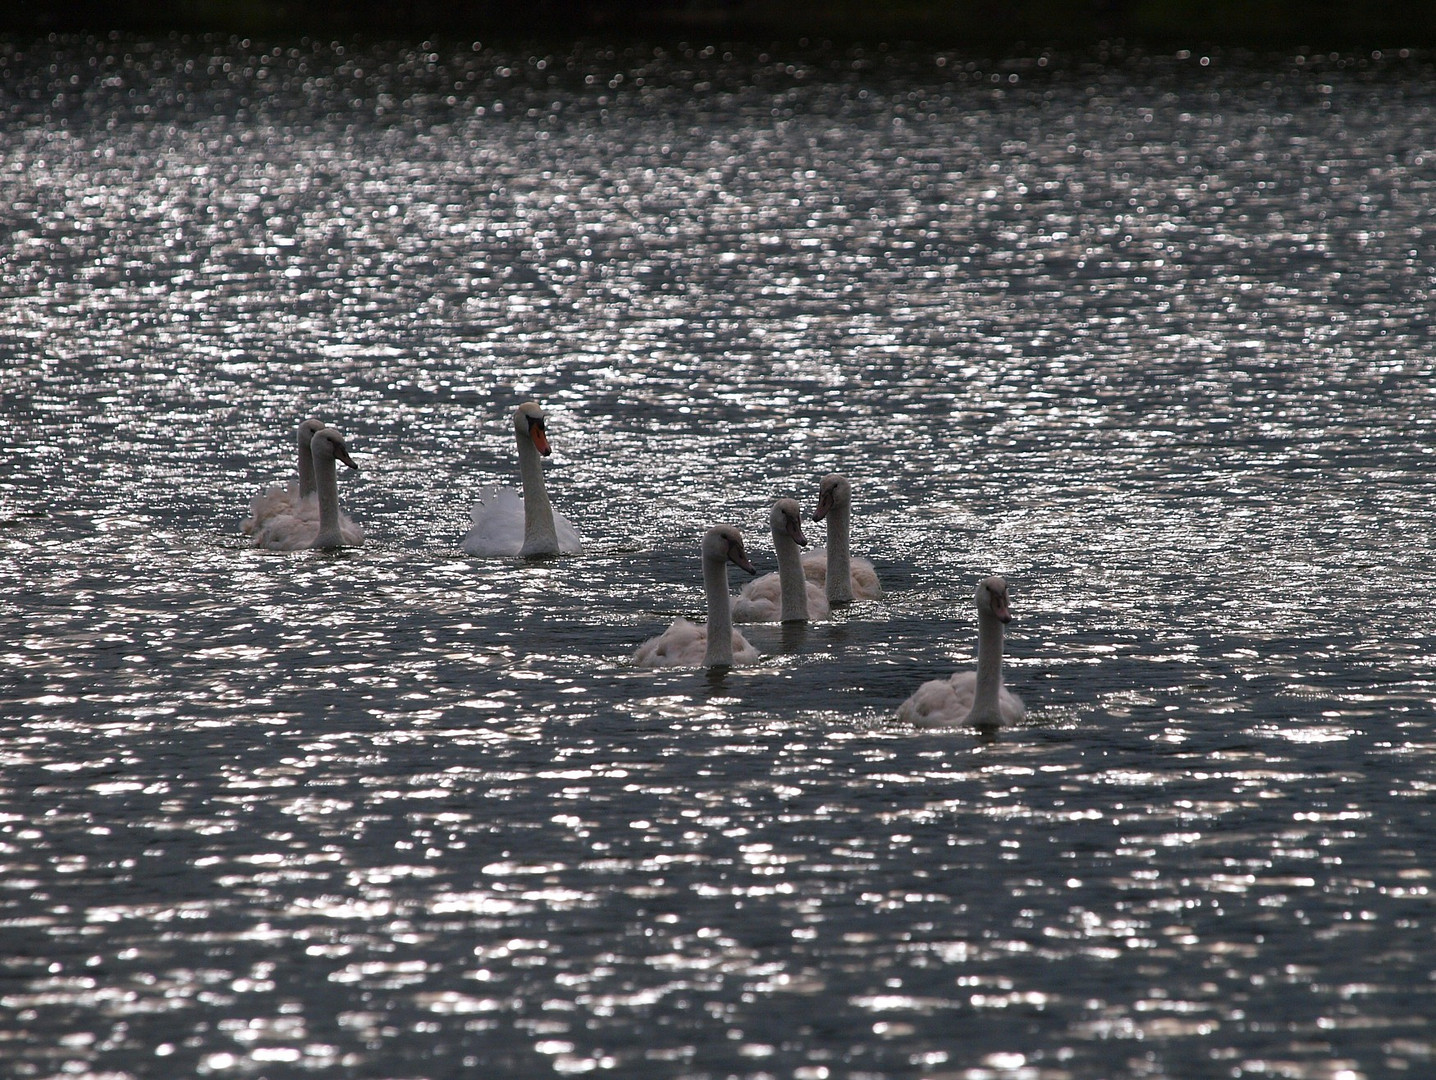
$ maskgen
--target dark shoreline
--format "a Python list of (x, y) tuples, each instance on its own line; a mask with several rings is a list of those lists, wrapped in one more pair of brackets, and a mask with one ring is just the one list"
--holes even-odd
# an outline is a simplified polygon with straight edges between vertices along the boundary
[(1000, 0), (881, 2), (801, 0), (765, 3), (760, 0), (538, 0), (523, 5), (494, 0), (82, 0), (57, 0), (0, 12), (0, 31), (16, 34), (77, 33), (229, 33), (272, 37), (300, 34), (446, 39), (482, 37), (521, 38), (613, 37), (755, 39), (825, 38), (834, 40), (913, 41), (945, 47), (985, 47), (1014, 44), (1080, 46), (1115, 40), (1154, 46), (1228, 46), (1264, 48), (1365, 50), (1429, 46), (1436, 42), (1436, 3), (1402, 0), (1379, 5), (1338, 0), (1271, 2), (1139, 2), (1131, 0)]

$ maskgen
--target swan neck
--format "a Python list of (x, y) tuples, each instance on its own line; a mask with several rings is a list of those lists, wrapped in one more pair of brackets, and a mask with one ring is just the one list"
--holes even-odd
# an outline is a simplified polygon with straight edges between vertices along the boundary
[(796, 542), (784, 531), (775, 528), (773, 534), (774, 544), (778, 565), (781, 604), (780, 617), (782, 622), (808, 621), (809, 617), (806, 591), (807, 587), (801, 559), (801, 552)]
[(323, 455), (313, 460), (315, 488), (319, 509), (319, 530), (313, 546), (317, 548), (329, 548), (343, 546), (339, 525), (339, 509), (335, 458)]
[(531, 439), (516, 435), (524, 508), (524, 541), (519, 554), (525, 556), (557, 554), (559, 550), (553, 512), (547, 493), (540, 456)]
[(852, 601), (850, 541), (850, 505), (834, 505), (828, 515), (826, 590), (830, 603), (847, 603)]
[(988, 725), (1000, 724), (999, 697), (1002, 685), (1003, 625), (995, 616), (988, 612), (979, 612), (978, 651), (974, 695), (972, 709), (968, 719), (970, 723)]
[(727, 564), (725, 560), (705, 557), (703, 561), (703, 573), (707, 610), (707, 641), (704, 662), (705, 666), (732, 666), (732, 626), (731, 603), (728, 589)]
[(314, 494), (316, 487), (315, 465), (312, 450), (308, 442), (301, 437), (298, 441), (298, 462), (299, 494), (301, 499), (307, 498)]

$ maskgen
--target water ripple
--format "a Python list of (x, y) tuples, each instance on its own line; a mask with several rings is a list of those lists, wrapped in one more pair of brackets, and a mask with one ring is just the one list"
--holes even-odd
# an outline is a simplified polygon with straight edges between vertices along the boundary
[[(575, 46), (571, 48), (63, 38), (0, 42), (0, 223), (0, 621), (0, 921), (14, 936), (1, 1025), (16, 1076), (622, 1073), (633, 1076), (1056, 1080), (1120, 1074), (1368, 1079), (1429, 1066), (1433, 591), (1429, 501), (1432, 81), (1429, 56), (1035, 55), (996, 60), (899, 47)], [(676, 616), (703, 617), (696, 538), (714, 520), (740, 524), (762, 569), (772, 568), (766, 508), (780, 494), (815, 505), (817, 477), (837, 469), (854, 481), (854, 542), (877, 563), (887, 594), (805, 628), (753, 627), (762, 661), (731, 673), (643, 672), (628, 662), (637, 643)], [(253, 551), (237, 529), (252, 494), (291, 473), (292, 424), (315, 413), (343, 427), (361, 467), (339, 494), (370, 539), (343, 553)], [(549, 492), (587, 539), (585, 555), (548, 562), (474, 561), (456, 550), (479, 485), (515, 482), (507, 410), (532, 395), (549, 411)], [(902, 728), (892, 713), (918, 683), (972, 662), (971, 582), (994, 571), (1013, 584), (1006, 674), (1031, 711), (997, 739)]]

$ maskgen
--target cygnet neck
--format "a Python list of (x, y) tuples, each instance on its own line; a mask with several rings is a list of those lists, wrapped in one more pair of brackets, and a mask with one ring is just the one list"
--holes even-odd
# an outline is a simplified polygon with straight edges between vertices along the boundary
[(343, 545), (339, 522), (339, 508), (335, 457), (331, 454), (322, 453), (312, 457), (315, 487), (319, 508), (319, 531), (312, 546), (316, 548), (335, 548)]
[(302, 500), (311, 497), (316, 492), (316, 479), (314, 459), (310, 443), (313, 432), (301, 428), (297, 439), (298, 454), (299, 495)]
[(1000, 620), (989, 611), (979, 608), (978, 617), (978, 650), (973, 704), (967, 722), (979, 726), (999, 726), (1002, 721), (999, 705), (999, 698), (1002, 685), (1002, 669), (1004, 628)]
[(732, 666), (732, 617), (727, 572), (727, 561), (725, 557), (714, 557), (705, 553), (703, 559), (703, 574), (707, 611), (707, 637), (704, 666)]
[(845, 501), (833, 505), (827, 515), (827, 556), (826, 593), (830, 604), (848, 604), (854, 599), (851, 584), (850, 525), (850, 504)]
[(809, 618), (806, 580), (802, 564), (800, 547), (785, 529), (775, 522), (773, 530), (773, 540), (778, 566), (780, 593), (780, 618), (782, 622), (806, 622)]

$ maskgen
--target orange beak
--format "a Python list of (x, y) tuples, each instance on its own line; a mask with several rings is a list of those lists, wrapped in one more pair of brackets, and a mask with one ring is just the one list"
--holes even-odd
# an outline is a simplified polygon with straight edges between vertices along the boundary
[(541, 425), (535, 424), (530, 427), (530, 436), (536, 447), (542, 455), (547, 456), (551, 455), (551, 448), (546, 436), (545, 430)]

